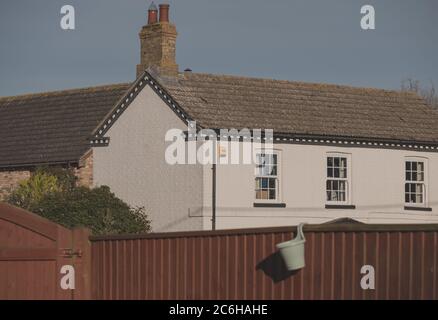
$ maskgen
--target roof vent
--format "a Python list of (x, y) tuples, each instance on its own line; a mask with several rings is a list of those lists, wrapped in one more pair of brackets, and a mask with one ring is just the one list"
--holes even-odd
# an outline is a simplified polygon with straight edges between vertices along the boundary
[(186, 72), (192, 72), (192, 69), (188, 68), (187, 68), (183, 71)]

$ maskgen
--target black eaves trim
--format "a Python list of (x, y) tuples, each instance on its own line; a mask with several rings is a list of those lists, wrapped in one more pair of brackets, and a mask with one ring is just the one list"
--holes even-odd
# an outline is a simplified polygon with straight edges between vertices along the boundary
[(421, 211), (427, 211), (431, 212), (432, 210), (432, 208), (426, 207), (420, 207), (410, 206), (406, 206), (405, 205), (404, 210)]
[[(123, 97), (117, 103), (111, 111), (93, 132), (93, 137), (90, 137), (90, 141), (101, 140), (114, 123), (128, 107), (144, 87), (148, 86), (158, 94), (158, 95), (170, 108), (184, 123), (191, 121), (191, 118), (177, 103), (157, 80), (148, 72), (146, 70), (134, 83)], [(95, 144), (96, 146), (100, 144)]]
[[(438, 143), (433, 141), (432, 142), (422, 141), (410, 141), (375, 138), (357, 138), (351, 137), (318, 135), (308, 134), (307, 135), (287, 133), (275, 133), (272, 139), (274, 143), (284, 143), (314, 145), (332, 145), (348, 147), (374, 148), (393, 149), (402, 149), (400, 150), (410, 149), (422, 152), (438, 152)], [(185, 124), (193, 120), (177, 102), (171, 96), (153, 75), (145, 70), (141, 77), (138, 78), (123, 97), (118, 101), (116, 105), (106, 117), (93, 132), (93, 136), (88, 140), (95, 141), (104, 138), (105, 134), (118, 119), (145, 86), (149, 86), (170, 108)], [(93, 146), (105, 146), (108, 144), (102, 143), (94, 143)], [(197, 127), (201, 128), (198, 123)], [(219, 129), (209, 128), (215, 130)]]
[(326, 204), (325, 207), (327, 209), (356, 209), (356, 206), (354, 205), (330, 205)]
[(286, 204), (284, 203), (254, 203), (253, 206), (255, 207), (272, 208), (285, 208), (286, 206)]

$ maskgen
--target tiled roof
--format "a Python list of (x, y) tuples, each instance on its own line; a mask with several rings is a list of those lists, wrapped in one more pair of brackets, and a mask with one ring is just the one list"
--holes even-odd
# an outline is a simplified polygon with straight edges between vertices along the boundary
[[(228, 128), (273, 129), (275, 134), (376, 139), (438, 144), (438, 113), (415, 94), (377, 89), (359, 88), (327, 84), (319, 84), (185, 72), (176, 78), (155, 78), (189, 118), (196, 120), (201, 127), (215, 129)], [(54, 163), (77, 162), (89, 148), (89, 136), (117, 108), (117, 103), (122, 97), (133, 96), (128, 91), (130, 83), (89, 88), (0, 98), (0, 167)], [(134, 85), (132, 90), (139, 89)]]
[(91, 132), (113, 106), (129, 88), (129, 84), (118, 84), (90, 88), (43, 93), (0, 98), (0, 167), (38, 164), (47, 163), (56, 163), (77, 162), (80, 158), (89, 148), (88, 138)]
[(413, 93), (325, 84), (319, 84), (207, 74), (186, 73), (180, 75), (177, 81), (161, 80), (162, 84), (185, 111), (203, 127), (219, 129), (224, 128), (273, 129), (275, 133), (384, 139), (423, 142), (438, 142), (438, 113), (426, 104), (423, 100)]

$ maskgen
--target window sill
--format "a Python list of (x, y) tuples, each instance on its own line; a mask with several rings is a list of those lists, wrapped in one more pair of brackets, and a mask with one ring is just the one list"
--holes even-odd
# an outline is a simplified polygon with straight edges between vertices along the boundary
[(356, 209), (356, 206), (354, 205), (334, 205), (326, 204), (325, 207), (327, 209)]
[(254, 208), (255, 207), (272, 208), (285, 208), (286, 206), (286, 204), (284, 203), (253, 203)]
[(431, 212), (432, 210), (432, 208), (426, 207), (422, 207), (410, 206), (406, 206), (405, 205), (404, 210), (421, 211), (427, 211)]

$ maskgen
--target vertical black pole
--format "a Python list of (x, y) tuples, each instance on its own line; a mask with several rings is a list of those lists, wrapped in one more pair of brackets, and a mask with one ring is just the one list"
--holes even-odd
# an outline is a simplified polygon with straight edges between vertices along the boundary
[(216, 230), (216, 163), (214, 162), (212, 166), (212, 229), (213, 231)]

